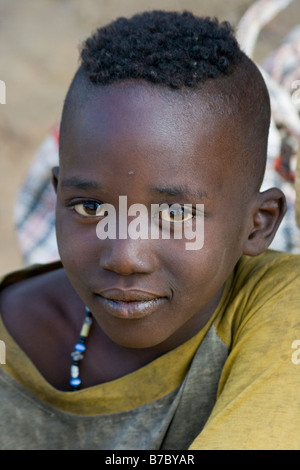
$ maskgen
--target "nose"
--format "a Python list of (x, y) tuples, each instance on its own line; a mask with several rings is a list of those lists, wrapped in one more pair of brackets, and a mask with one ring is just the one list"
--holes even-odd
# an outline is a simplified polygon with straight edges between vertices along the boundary
[(107, 240), (100, 242), (103, 244), (101, 249), (100, 260), (100, 267), (105, 270), (113, 272), (123, 276), (140, 273), (141, 274), (148, 274), (154, 271), (156, 264), (156, 257), (151, 247), (151, 242), (148, 240), (115, 239), (113, 240)]

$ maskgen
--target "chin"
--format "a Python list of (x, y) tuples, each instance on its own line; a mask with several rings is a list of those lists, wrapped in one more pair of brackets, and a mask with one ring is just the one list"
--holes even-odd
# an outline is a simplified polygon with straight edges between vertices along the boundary
[(145, 350), (146, 349), (150, 350), (153, 349), (160, 349), (160, 345), (164, 350), (163, 345), (168, 341), (169, 335), (167, 334), (163, 335), (160, 328), (158, 332), (155, 327), (154, 329), (152, 326), (147, 328), (144, 324), (143, 327), (136, 325), (140, 322), (133, 322), (136, 324), (127, 325), (118, 332), (115, 328), (113, 331), (109, 331), (103, 328), (103, 330), (110, 340), (116, 344), (124, 348), (129, 349)]

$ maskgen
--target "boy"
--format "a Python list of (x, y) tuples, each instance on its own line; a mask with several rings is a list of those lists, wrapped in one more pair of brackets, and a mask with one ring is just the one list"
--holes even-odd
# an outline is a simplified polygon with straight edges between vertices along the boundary
[[(298, 404), (299, 372), (292, 360), (292, 344), (299, 334), (300, 269), (298, 257), (267, 251), (285, 211), (285, 197), (276, 187), (259, 193), (264, 171), (270, 113), (269, 100), (265, 85), (257, 68), (240, 50), (229, 25), (191, 15), (156, 11), (113, 22), (87, 40), (81, 52), (82, 62), (66, 97), (60, 132), (60, 168), (53, 168), (53, 180), (57, 193), (57, 238), (62, 262), (9, 275), (2, 283), (1, 304), (2, 322), (0, 335), (6, 346), (7, 364), (1, 367), (0, 409), (1, 417), (0, 447), (18, 449), (224, 449), (298, 448), (299, 408)], [(149, 220), (145, 236), (129, 236), (134, 212), (124, 214), (123, 196), (129, 207), (145, 208), (149, 215), (153, 206), (163, 208)], [(176, 236), (179, 228), (197, 229), (198, 216), (204, 223), (204, 244), (197, 250), (186, 249), (186, 238)], [(117, 215), (113, 231), (108, 223), (114, 208)], [(150, 237), (152, 228), (158, 229), (160, 237)], [(169, 237), (163, 236), (166, 221), (170, 229)], [(123, 232), (125, 216), (128, 232)]]

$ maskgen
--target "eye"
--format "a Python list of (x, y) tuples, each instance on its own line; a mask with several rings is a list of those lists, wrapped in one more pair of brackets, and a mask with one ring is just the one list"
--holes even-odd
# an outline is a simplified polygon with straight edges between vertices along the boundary
[(103, 215), (101, 209), (101, 204), (95, 201), (81, 201), (83, 202), (78, 202), (73, 204), (73, 207), (76, 213), (82, 216), (87, 217), (101, 217), (105, 215), (105, 211), (103, 209)]
[(174, 205), (173, 203), (173, 205), (166, 209), (162, 210), (160, 214), (160, 218), (168, 222), (177, 223), (181, 223), (186, 222), (194, 217), (193, 213), (189, 210), (179, 205)]

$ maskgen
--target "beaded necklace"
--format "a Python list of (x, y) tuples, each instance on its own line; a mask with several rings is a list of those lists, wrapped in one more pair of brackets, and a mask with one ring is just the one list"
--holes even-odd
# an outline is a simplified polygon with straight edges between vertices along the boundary
[(81, 384), (81, 380), (79, 376), (79, 363), (84, 357), (84, 353), (86, 349), (86, 340), (89, 334), (92, 323), (92, 315), (88, 307), (85, 307), (86, 311), (86, 316), (83, 323), (80, 333), (80, 337), (74, 348), (74, 352), (71, 353), (73, 360), (71, 367), (71, 375), (70, 384), (72, 388), (72, 391), (76, 391)]

